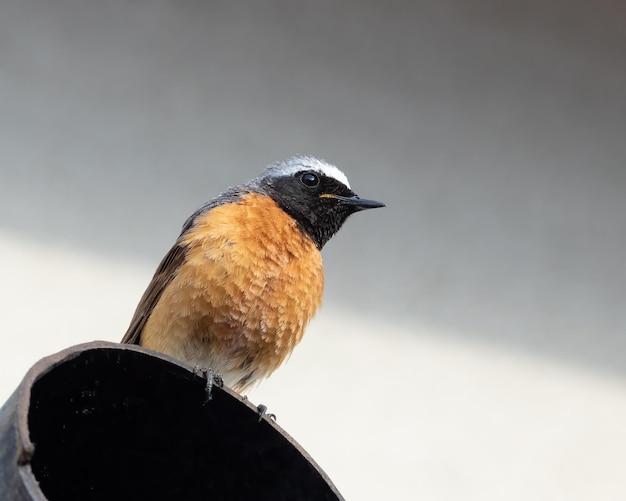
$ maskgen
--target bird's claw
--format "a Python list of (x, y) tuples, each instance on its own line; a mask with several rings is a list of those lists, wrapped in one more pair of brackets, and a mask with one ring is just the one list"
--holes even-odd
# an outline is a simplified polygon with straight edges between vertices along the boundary
[(257, 407), (257, 412), (259, 416), (258, 418), (258, 422), (261, 422), (264, 416), (266, 416), (276, 422), (276, 415), (272, 413), (267, 413), (267, 406), (263, 405), (264, 404), (259, 404)]
[(205, 389), (205, 395), (203, 403), (204, 404), (208, 403), (212, 398), (212, 391), (214, 385), (222, 389), (224, 384), (222, 377), (218, 374), (214, 372), (211, 368), (205, 368), (195, 365), (193, 369), (194, 374), (202, 377), (206, 380)]

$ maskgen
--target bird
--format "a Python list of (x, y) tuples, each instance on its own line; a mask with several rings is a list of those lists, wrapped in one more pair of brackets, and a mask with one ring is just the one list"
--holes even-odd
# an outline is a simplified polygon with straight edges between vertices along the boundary
[(351, 188), (346, 175), (335, 165), (311, 156), (297, 156), (270, 165), (258, 176), (243, 184), (229, 188), (203, 205), (187, 219), (178, 238), (159, 264), (136, 309), (122, 343), (135, 344), (170, 356), (191, 367), (208, 369), (230, 388), (241, 393), (273, 373), (292, 352), (301, 339), (309, 322), (321, 306), (324, 286), (324, 277), (321, 250), (351, 214), (368, 209), (384, 207), (384, 203), (359, 197)]

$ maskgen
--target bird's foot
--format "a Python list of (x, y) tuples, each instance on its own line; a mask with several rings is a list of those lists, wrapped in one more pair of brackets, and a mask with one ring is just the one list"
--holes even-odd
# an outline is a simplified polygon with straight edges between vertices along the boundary
[(257, 412), (259, 416), (258, 418), (258, 422), (261, 422), (264, 416), (266, 416), (276, 422), (276, 415), (272, 413), (267, 413), (267, 406), (263, 405), (264, 404), (259, 404), (257, 407)]
[(205, 404), (212, 400), (212, 390), (214, 386), (221, 388), (223, 388), (224, 385), (222, 377), (218, 374), (214, 372), (211, 368), (205, 368), (201, 367), (196, 364), (193, 369), (194, 374), (202, 377), (206, 380), (205, 391), (205, 395), (203, 404)]

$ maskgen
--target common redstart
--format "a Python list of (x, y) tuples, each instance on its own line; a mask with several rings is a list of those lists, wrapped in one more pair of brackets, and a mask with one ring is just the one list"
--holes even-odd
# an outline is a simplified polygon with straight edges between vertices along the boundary
[(161, 262), (141, 299), (122, 342), (136, 344), (171, 356), (192, 366), (206, 368), (221, 376), (226, 385), (240, 393), (277, 369), (301, 339), (308, 323), (321, 304), (324, 284), (321, 250), (351, 214), (366, 209), (384, 207), (384, 203), (360, 198), (351, 190), (347, 177), (335, 166), (313, 157), (300, 156), (269, 166), (262, 174), (244, 184), (230, 188), (202, 206), (186, 221), (176, 242)]

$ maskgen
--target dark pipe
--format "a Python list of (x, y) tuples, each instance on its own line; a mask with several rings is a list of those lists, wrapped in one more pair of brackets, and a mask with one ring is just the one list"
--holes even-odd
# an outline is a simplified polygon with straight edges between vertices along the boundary
[(227, 389), (214, 388), (211, 401), (205, 404), (205, 380), (170, 358), (132, 345), (94, 342), (73, 347), (39, 361), (27, 374), (18, 388), (0, 410), (0, 499), (22, 501), (120, 500), (273, 499), (311, 499), (332, 500), (343, 499), (328, 477), (296, 442), (270, 419), (259, 420), (256, 408), (237, 394)]

